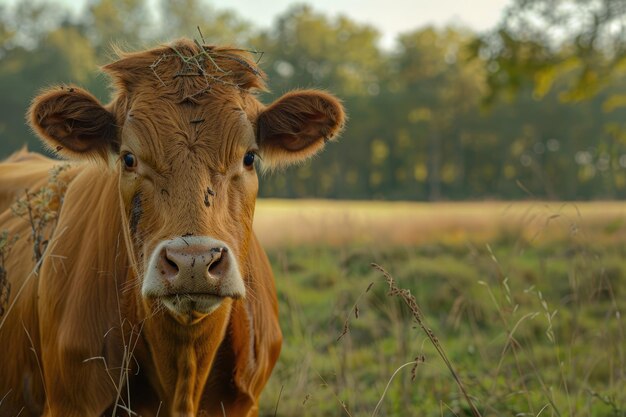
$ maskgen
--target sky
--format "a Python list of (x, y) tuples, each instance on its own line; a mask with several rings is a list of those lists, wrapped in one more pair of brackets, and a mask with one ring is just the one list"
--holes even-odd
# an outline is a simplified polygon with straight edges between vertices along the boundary
[[(359, 22), (372, 24), (382, 32), (384, 45), (390, 45), (399, 33), (430, 24), (441, 25), (451, 23), (467, 26), (478, 31), (490, 29), (497, 24), (505, 7), (512, 0), (315, 0), (307, 3), (314, 5), (314, 9), (333, 15), (344, 14)], [(282, 0), (263, 1), (259, 0), (213, 0), (212, 4), (219, 8), (228, 8), (236, 10), (240, 15), (260, 26), (266, 27), (271, 25), (275, 16), (285, 11), (289, 5), (300, 3), (302, 1)]]
[[(382, 34), (381, 44), (388, 47), (392, 45), (398, 33), (404, 32), (431, 24), (442, 26), (448, 24), (454, 24), (468, 27), (477, 31), (489, 30), (498, 23), (504, 9), (513, 0), (315, 0), (305, 2), (314, 5), (314, 9), (333, 16), (343, 14), (359, 22), (368, 23), (378, 28)], [(205, 0), (217, 9), (231, 9), (244, 18), (260, 27), (269, 27), (273, 23), (276, 16), (284, 12), (290, 5), (303, 3), (303, 0)], [(84, 7), (86, 0), (50, 0), (55, 2), (64, 3), (77, 12)], [(14, 3), (20, 0), (0, 0), (0, 3)]]

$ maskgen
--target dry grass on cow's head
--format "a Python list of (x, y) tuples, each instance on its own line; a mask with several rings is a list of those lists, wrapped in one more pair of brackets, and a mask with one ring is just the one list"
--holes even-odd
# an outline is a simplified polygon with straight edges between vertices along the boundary
[(202, 44), (196, 40), (181, 39), (169, 45), (146, 51), (127, 53), (117, 48), (116, 52), (118, 60), (101, 68), (112, 76), (118, 91), (139, 90), (150, 91), (162, 97), (171, 97), (174, 102), (200, 104), (204, 103), (209, 95), (225, 91), (230, 91), (234, 88), (243, 92), (251, 92), (265, 90), (265, 75), (251, 56), (258, 52), (232, 47), (220, 47)]

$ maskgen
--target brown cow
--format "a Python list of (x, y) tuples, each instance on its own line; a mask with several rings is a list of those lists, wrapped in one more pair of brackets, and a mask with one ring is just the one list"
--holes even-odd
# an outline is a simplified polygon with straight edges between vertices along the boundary
[(42, 229), (42, 257), (34, 256), (32, 221), (8, 208), (7, 202), (29, 188), (31, 195), (46, 185), (49, 171), (57, 162), (23, 153), (0, 166), (0, 228), (19, 238), (4, 261), (11, 293), (0, 323), (0, 416), (94, 416), (139, 414), (145, 416), (257, 416), (258, 399), (278, 357), (282, 339), (278, 323), (276, 292), (268, 260), (251, 229), (258, 186), (255, 159), (268, 168), (299, 162), (319, 151), (342, 127), (345, 115), (338, 99), (315, 90), (292, 91), (265, 108), (253, 94), (264, 87), (264, 76), (247, 53), (236, 49), (205, 46), (183, 39), (170, 45), (138, 53), (122, 54), (119, 60), (103, 68), (112, 78), (116, 95), (105, 107), (86, 91), (76, 87), (55, 87), (35, 98), (28, 116), (34, 130), (52, 150), (76, 162), (57, 173), (56, 181), (67, 185), (59, 215)]

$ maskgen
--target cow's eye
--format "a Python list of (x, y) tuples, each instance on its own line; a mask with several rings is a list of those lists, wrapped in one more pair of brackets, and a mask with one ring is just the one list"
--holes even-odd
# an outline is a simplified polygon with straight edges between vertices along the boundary
[(244, 165), (246, 168), (251, 169), (253, 166), (256, 156), (257, 155), (253, 152), (247, 152), (244, 157), (243, 161)]
[(126, 169), (132, 169), (136, 167), (137, 165), (137, 158), (131, 153), (127, 153), (122, 156), (123, 162), (124, 164)]

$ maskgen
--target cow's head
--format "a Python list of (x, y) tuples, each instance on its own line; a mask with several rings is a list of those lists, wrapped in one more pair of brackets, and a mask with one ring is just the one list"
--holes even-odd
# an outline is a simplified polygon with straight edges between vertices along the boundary
[(102, 161), (119, 173), (119, 186), (124, 232), (144, 304), (150, 309), (163, 304), (180, 323), (192, 323), (209, 314), (232, 298), (244, 297), (246, 292), (245, 278), (251, 274), (246, 255), (252, 231), (252, 222), (258, 187), (256, 167), (258, 158), (265, 169), (299, 162), (316, 153), (339, 132), (344, 121), (344, 112), (338, 100), (327, 93), (312, 90), (292, 91), (266, 107), (253, 94), (264, 87), (263, 75), (245, 51), (226, 48), (202, 47), (184, 39), (169, 46), (138, 53), (121, 54), (120, 59), (103, 68), (112, 77), (115, 93), (113, 101), (104, 107), (88, 92), (75, 87), (62, 87), (48, 90), (34, 100), (29, 115), (31, 125), (49, 147), (62, 156)]

